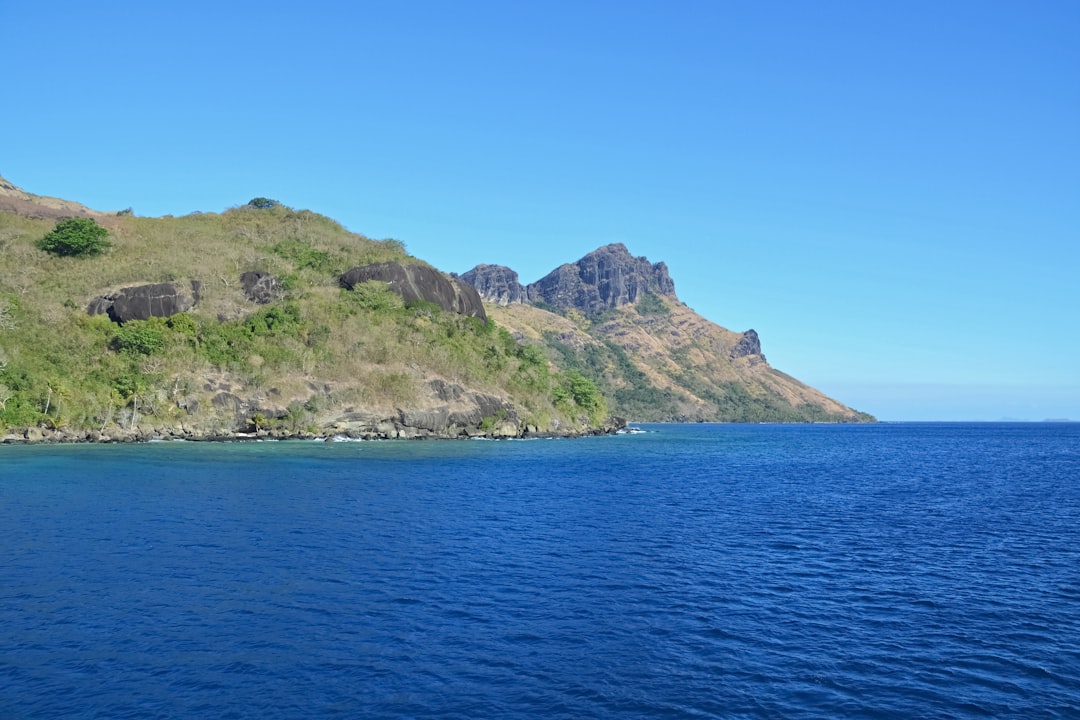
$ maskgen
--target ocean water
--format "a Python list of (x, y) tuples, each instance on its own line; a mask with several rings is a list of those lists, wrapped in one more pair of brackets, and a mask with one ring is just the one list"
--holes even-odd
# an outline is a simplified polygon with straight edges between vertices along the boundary
[(574, 440), (342, 443), (164, 443), (136, 446), (0, 447), (0, 718), (1080, 718), (1080, 424), (881, 424), (868, 426), (658, 425), (641, 434)]

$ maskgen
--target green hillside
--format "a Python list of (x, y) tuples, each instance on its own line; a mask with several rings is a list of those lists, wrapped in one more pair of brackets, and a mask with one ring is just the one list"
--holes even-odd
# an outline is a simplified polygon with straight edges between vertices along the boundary
[[(327, 217), (269, 202), (256, 202), (219, 213), (198, 213), (182, 217), (140, 218), (127, 211), (109, 215), (87, 212), (107, 233), (108, 249), (94, 256), (62, 255), (42, 249), (42, 240), (55, 228), (58, 216), (75, 214), (5, 183), (8, 203), (0, 206), (0, 436), (69, 439), (228, 436), (239, 432), (292, 435), (345, 433), (363, 437), (455, 436), (469, 434), (578, 433), (599, 428), (608, 410), (592, 382), (551, 365), (540, 349), (518, 342), (492, 322), (443, 311), (430, 302), (406, 303), (382, 283), (370, 282), (346, 291), (337, 278), (349, 268), (388, 261), (423, 265), (394, 240), (374, 240), (348, 231)], [(186, 313), (118, 324), (103, 314), (87, 314), (94, 299), (130, 287), (154, 283), (188, 284), (198, 282), (198, 302)], [(244, 295), (239, 276), (256, 270), (276, 278), (274, 298), (260, 305)]]
[[(873, 420), (768, 365), (755, 332), (734, 333), (699, 316), (678, 300), (664, 264), (631, 257), (622, 245), (605, 246), (526, 289), (508, 268), (480, 266), (470, 276), (484, 291), (430, 267), (395, 240), (375, 240), (350, 232), (329, 218), (261, 197), (220, 213), (141, 218), (129, 210), (103, 214), (71, 201), (32, 195), (0, 178), (0, 441), (62, 441), (255, 436), (342, 436), (373, 438), (565, 435), (609, 431), (628, 421), (864, 422)], [(600, 282), (614, 293), (597, 312)], [(563, 306), (523, 297), (545, 291)], [(584, 304), (567, 307), (570, 296)]]

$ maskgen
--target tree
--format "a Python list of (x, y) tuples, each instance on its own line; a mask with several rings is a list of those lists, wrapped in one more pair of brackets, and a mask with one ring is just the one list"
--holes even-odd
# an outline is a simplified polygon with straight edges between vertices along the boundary
[(65, 256), (82, 257), (99, 255), (112, 246), (107, 239), (108, 231), (99, 225), (91, 218), (66, 218), (58, 221), (53, 230), (36, 243), (39, 249), (56, 255)]
[(273, 199), (262, 197), (256, 197), (249, 201), (247, 205), (250, 207), (258, 209), (269, 209), (279, 207), (281, 203)]

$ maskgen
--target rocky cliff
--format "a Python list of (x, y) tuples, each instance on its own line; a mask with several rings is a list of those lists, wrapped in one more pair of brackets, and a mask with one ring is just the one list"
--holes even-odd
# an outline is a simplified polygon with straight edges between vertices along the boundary
[(623, 244), (610, 244), (586, 255), (575, 263), (562, 265), (527, 288), (528, 299), (534, 303), (541, 302), (563, 310), (574, 308), (590, 315), (637, 302), (644, 294), (674, 295), (674, 284), (663, 261), (653, 264), (643, 257), (634, 258)]
[(623, 244), (601, 247), (575, 262), (562, 265), (535, 283), (523, 287), (512, 268), (482, 264), (462, 275), (490, 305), (492, 318), (517, 336), (547, 346), (560, 365), (593, 379), (603, 390), (614, 413), (637, 420), (668, 421), (863, 421), (870, 419), (768, 365), (757, 331), (733, 332), (700, 317), (678, 300), (666, 264), (633, 256)]
[(633, 304), (648, 293), (674, 296), (675, 287), (664, 262), (652, 263), (644, 257), (633, 257), (624, 244), (610, 244), (593, 251), (574, 263), (564, 264), (534, 283), (524, 287), (519, 283), (517, 273), (509, 268), (497, 265), (479, 265), (460, 276), (463, 280), (474, 286), (485, 301), (501, 305), (524, 303), (547, 305), (560, 310), (576, 309), (588, 315), (595, 315), (610, 309)]
[(528, 302), (528, 293), (525, 287), (519, 283), (518, 273), (510, 268), (500, 265), (480, 264), (460, 276), (461, 280), (475, 288), (483, 300), (501, 306), (517, 303)]

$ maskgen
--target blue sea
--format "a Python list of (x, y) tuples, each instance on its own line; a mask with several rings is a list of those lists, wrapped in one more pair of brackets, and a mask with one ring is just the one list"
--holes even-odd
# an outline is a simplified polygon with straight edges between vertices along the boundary
[(0, 447), (0, 718), (1080, 718), (1080, 424), (1046, 424), (646, 425), (644, 433), (573, 440), (223, 443)]

